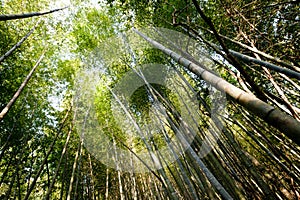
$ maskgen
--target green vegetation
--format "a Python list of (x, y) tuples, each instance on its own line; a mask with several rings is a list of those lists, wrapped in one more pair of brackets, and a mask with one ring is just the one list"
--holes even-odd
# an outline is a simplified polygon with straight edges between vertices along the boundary
[(11, 1), (1, 0), (0, 5), (0, 199), (207, 199), (300, 199), (300, 100), (299, 1), (278, 1), (187, 0), (150, 1), (140, 0), (73, 1), (68, 5), (63, 5), (62, 1)]

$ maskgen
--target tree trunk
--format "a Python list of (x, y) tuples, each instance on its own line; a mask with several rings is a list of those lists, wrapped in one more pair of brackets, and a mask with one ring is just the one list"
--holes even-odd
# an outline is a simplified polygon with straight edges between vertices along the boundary
[(4, 15), (0, 15), (0, 21), (4, 21), (11, 20), (20, 19), (29, 18), (31, 17), (44, 15), (59, 11), (64, 9), (68, 7), (67, 5), (67, 7), (59, 8), (60, 9), (55, 9), (45, 12), (38, 12), (30, 13), (18, 14)]
[(56, 168), (56, 170), (53, 177), (50, 185), (47, 191), (45, 198), (45, 200), (48, 200), (50, 197), (51, 192), (54, 185), (60, 168), (63, 158), (65, 155), (67, 148), (70, 138), (71, 133), (73, 129), (73, 127), (71, 127), (69, 132), (68, 133), (68, 134), (65, 144), (63, 148), (63, 151), (62, 151), (60, 159)]
[(185, 67), (189, 70), (203, 79), (209, 83), (217, 89), (224, 92), (235, 100), (240, 104), (265, 121), (271, 125), (278, 129), (297, 144), (300, 145), (300, 122), (264, 102), (254, 96), (247, 93), (231, 84), (219, 77), (213, 74), (197, 65), (191, 62), (185, 58), (166, 48), (162, 45), (155, 41), (149, 38), (145, 35), (135, 29), (133, 29), (136, 33), (142, 37), (152, 45), (171, 57), (177, 62)]
[(40, 24), (40, 19), (33, 28), (22, 38), (21, 37), (21, 41), (20, 39), (17, 44), (16, 44), (8, 51), (2, 56), (0, 58), (0, 63), (6, 58), (13, 53), (14, 49), (15, 50), (22, 45), (25, 40), (31, 35), (39, 24)]
[(26, 78), (17, 91), (9, 102), (1, 112), (0, 115), (0, 121), (3, 120), (4, 117), (8, 112), (12, 106), (16, 101), (23, 90), (31, 78), (34, 72), (39, 65), (42, 60), (44, 57), (44, 52), (40, 57), (35, 65), (27, 76)]
[(80, 141), (80, 144), (79, 142), (78, 147), (74, 161), (73, 166), (71, 177), (70, 182), (69, 188), (67, 196), (67, 198), (65, 199), (70, 200), (71, 200), (71, 198), (73, 186), (74, 181), (75, 177), (75, 173), (76, 169), (79, 156), (82, 146), (82, 141)]

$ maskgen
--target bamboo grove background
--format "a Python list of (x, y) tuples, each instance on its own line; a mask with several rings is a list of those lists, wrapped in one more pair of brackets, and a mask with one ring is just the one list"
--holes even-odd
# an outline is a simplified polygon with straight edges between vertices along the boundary
[[(52, 3), (45, 1), (32, 2), (20, 1), (1, 1), (0, 10), (0, 199), (243, 199), (300, 199), (300, 148), (300, 104), (299, 3), (295, 1), (231, 1), (227, 0), (211, 1), (149, 1), (139, 0), (87, 2), (72, 1), (70, 5), (64, 5), (57, 1)], [(163, 127), (152, 136), (145, 138), (155, 131), (132, 126), (133, 130), (139, 129), (139, 135), (133, 139), (122, 132), (113, 118), (110, 104), (116, 99), (113, 89), (129, 70), (141, 76), (138, 66), (149, 63), (159, 63), (167, 66), (178, 75), (177, 98), (167, 88), (146, 82), (131, 98), (131, 107), (122, 111), (131, 124), (138, 123), (140, 119), (157, 121), (156, 125)], [(90, 124), (89, 119), (96, 120), (103, 133), (109, 137), (112, 144), (109, 153), (119, 170), (103, 164), (84, 146), (83, 128)], [(150, 170), (146, 173), (135, 173), (134, 167), (128, 173), (121, 168), (129, 163), (123, 161), (113, 149), (124, 148), (134, 157), (135, 153), (143, 150), (155, 156), (164, 168)], [(177, 103), (183, 92), (196, 96), (197, 109), (192, 111), (193, 123), (184, 123), (180, 106), (189, 107), (192, 103), (185, 100), (182, 106)], [(226, 110), (215, 115), (210, 97), (212, 85), (216, 87), (226, 98)], [(183, 136), (174, 145), (181, 149), (185, 141), (192, 143), (180, 156), (168, 146), (168, 141), (179, 133)], [(84, 71), (95, 71), (100, 84), (92, 87), (91, 74), (86, 75), (87, 80), (78, 86), (78, 80), (85, 81)], [(171, 156), (178, 158), (172, 163), (167, 163), (163, 153), (158, 150), (162, 146), (170, 148)], [(201, 148), (207, 136), (213, 149), (205, 156), (201, 156)], [(162, 113), (150, 113), (153, 100), (164, 108)], [(93, 98), (85, 97), (81, 91), (91, 92), (93, 87), (97, 88)], [(85, 131), (86, 137), (98, 130), (91, 125)], [(165, 37), (180, 32), (183, 37)], [(201, 50), (193, 52), (194, 44)], [(141, 160), (140, 166), (149, 167)], [(195, 136), (190, 140), (191, 132)]]

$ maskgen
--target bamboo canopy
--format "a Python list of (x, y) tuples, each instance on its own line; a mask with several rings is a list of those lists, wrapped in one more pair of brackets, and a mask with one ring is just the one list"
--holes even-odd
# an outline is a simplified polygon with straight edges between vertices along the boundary
[[(0, 1), (0, 100), (0, 199), (100, 199), (110, 200), (167, 199), (171, 200), (194, 199), (279, 199), (300, 199), (300, 136), (299, 81), (298, 18), (298, 4), (294, 1), (281, 2), (271, 1), (236, 2), (227, 0), (217, 3), (213, 1), (137, 1), (115, 0), (96, 2), (89, 0), (82, 5), (77, 2), (62, 14), (48, 15), (65, 8), (60, 8), (44, 12), (34, 11), (47, 10), (58, 5), (45, 2)], [(145, 29), (128, 31), (127, 21)], [(138, 17), (129, 21), (128, 13), (133, 13)], [(177, 28), (182, 28), (185, 34), (178, 32)], [(36, 16), (43, 16), (36, 23)]]

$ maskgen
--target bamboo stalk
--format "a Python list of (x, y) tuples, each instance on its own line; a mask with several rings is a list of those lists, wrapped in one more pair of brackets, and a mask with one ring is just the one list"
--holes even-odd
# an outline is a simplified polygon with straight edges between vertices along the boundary
[(31, 30), (22, 38), (8, 51), (3, 55), (0, 58), (0, 63), (6, 58), (12, 54), (14, 50), (15, 50), (22, 45), (25, 40), (32, 34), (39, 24), (40, 24), (41, 20), (39, 20)]
[(70, 6), (66, 6), (66, 7), (55, 9), (49, 11), (43, 12), (36, 12), (30, 13), (18, 14), (2, 15), (0, 15), (0, 21), (5, 21), (19, 19), (29, 18), (31, 17), (44, 15), (59, 11), (64, 9)]
[(135, 29), (133, 29), (136, 33), (142, 37), (156, 48), (160, 50), (164, 53), (172, 58), (177, 62), (188, 69), (192, 72), (197, 75), (220, 91), (224, 92), (231, 97), (241, 105), (250, 111), (257, 116), (264, 120), (269, 124), (280, 130), (282, 132), (288, 137), (300, 146), (300, 122), (289, 116), (272, 106), (264, 102), (253, 95), (249, 94), (238, 88), (221, 78), (206, 70), (183, 57), (172, 51), (173, 50), (168, 49), (159, 43), (151, 39), (142, 33)]
[(9, 102), (3, 109), (0, 114), (0, 122), (8, 112), (12, 106), (16, 101), (23, 90), (31, 78), (34, 72), (41, 62), (44, 57), (44, 53), (42, 53), (42, 54), (38, 60), (35, 65), (29, 73), (17, 91)]

